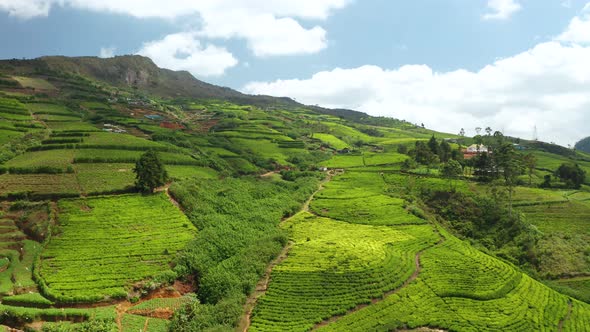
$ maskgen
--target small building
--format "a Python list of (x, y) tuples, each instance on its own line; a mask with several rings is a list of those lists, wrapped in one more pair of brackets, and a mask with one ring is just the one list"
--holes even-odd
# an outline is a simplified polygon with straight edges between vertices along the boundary
[(471, 145), (465, 149), (466, 152), (471, 153), (487, 153), (488, 151), (488, 147), (484, 145), (481, 145), (473, 144)]
[(464, 159), (471, 159), (477, 155), (482, 153), (486, 153), (490, 154), (492, 153), (490, 149), (486, 146), (482, 145), (473, 144), (462, 150)]
[(318, 166), (318, 170), (323, 172), (328, 171), (328, 168), (324, 166), (320, 166), (319, 168)]

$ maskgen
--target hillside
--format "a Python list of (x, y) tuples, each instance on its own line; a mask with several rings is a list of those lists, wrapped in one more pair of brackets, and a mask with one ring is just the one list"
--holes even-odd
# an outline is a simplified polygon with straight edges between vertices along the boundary
[(581, 140), (575, 144), (575, 148), (578, 150), (588, 153), (590, 153), (590, 137), (588, 137), (586, 138)]
[[(375, 117), (349, 110), (330, 110), (297, 104), (289, 99), (251, 96), (198, 81), (188, 74), (159, 69), (147, 58), (128, 56), (111, 59), (50, 57), (0, 61), (0, 324), (12, 328), (47, 331), (393, 331), (397, 330), (494, 331), (586, 331), (590, 325), (590, 181), (590, 155), (551, 144), (489, 134), (472, 138), (433, 131), (396, 119)], [(170, 181), (151, 194), (138, 193), (134, 166), (146, 151), (156, 151), (169, 176)], [(470, 153), (463, 148), (473, 144), (486, 145), (492, 153)], [(574, 177), (555, 172), (563, 165), (576, 165)]]

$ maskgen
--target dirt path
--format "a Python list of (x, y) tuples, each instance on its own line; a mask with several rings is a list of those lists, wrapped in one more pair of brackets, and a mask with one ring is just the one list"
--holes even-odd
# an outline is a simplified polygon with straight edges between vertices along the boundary
[(251, 318), (252, 312), (255, 306), (257, 301), (260, 297), (266, 293), (270, 280), (271, 273), (275, 266), (279, 264), (283, 261), (288, 257), (288, 253), (292, 246), (292, 243), (288, 243), (283, 249), (277, 258), (272, 261), (265, 271), (263, 278), (257, 283), (255, 290), (247, 299), (245, 306), (247, 312), (243, 316), (241, 320), (237, 330), (245, 332), (249, 329), (251, 322)]
[(441, 238), (436, 244), (430, 245), (416, 253), (414, 261), (415, 263), (415, 271), (403, 284), (396, 288), (383, 294), (383, 296), (379, 298), (372, 298), (370, 304), (360, 304), (353, 308), (347, 311), (345, 314), (333, 316), (315, 325), (311, 330), (314, 331), (323, 326), (327, 325), (336, 321), (348, 315), (358, 311), (370, 305), (373, 305), (383, 301), (388, 297), (399, 292), (406, 287), (411, 283), (416, 280), (421, 270), (420, 258), (423, 252), (441, 244), (445, 241), (445, 238), (441, 236)]
[[(257, 284), (254, 292), (247, 298), (245, 306), (244, 314), (241, 319), (237, 330), (240, 331), (247, 332), (250, 326), (252, 312), (259, 298), (266, 293), (270, 280), (271, 273), (275, 266), (279, 264), (287, 258), (289, 252), (292, 247), (293, 243), (289, 242), (283, 249), (279, 255), (268, 266), (262, 278)], [(329, 172), (325, 179), (321, 181), (316, 191), (312, 193), (302, 206), (300, 212), (309, 212), (309, 206), (315, 195), (324, 188), (324, 184), (331, 180), (334, 174), (330, 173)], [(280, 223), (284, 223), (294, 217), (292, 216), (282, 220)]]
[(170, 182), (161, 187), (156, 188), (154, 191), (155, 192), (165, 192), (171, 203), (181, 210), (182, 211), (183, 210), (181, 206), (177, 200), (171, 195), (169, 189), (172, 183)]
[(144, 324), (144, 326), (142, 330), (144, 332), (148, 331), (149, 318), (146, 318), (146, 320)]
[(570, 299), (570, 301), (568, 301), (568, 310), (566, 314), (563, 319), (560, 320), (558, 326), (558, 331), (560, 332), (563, 330), (563, 326), (565, 322), (566, 321), (570, 318), (572, 311), (573, 303)]
[(130, 302), (126, 301), (124, 301), (116, 306), (115, 308), (116, 314), (116, 319), (115, 319), (118, 329), (119, 332), (123, 332), (122, 324), (122, 320), (123, 316), (128, 309), (132, 306)]
[[(302, 207), (301, 212), (310, 212), (309, 207), (311, 202), (315, 196), (318, 192), (324, 189), (324, 185), (332, 179), (334, 175), (334, 174), (330, 172), (328, 172), (326, 178), (321, 181), (317, 190), (305, 201), (303, 206)], [(291, 218), (288, 218), (282, 221), (283, 223)]]
[(264, 174), (260, 175), (260, 177), (268, 177), (278, 173), (278, 171), (270, 171), (272, 172), (268, 172)]

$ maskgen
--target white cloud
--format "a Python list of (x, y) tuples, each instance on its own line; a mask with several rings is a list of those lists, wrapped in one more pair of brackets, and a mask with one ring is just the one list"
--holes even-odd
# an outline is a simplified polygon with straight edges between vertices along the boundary
[(195, 33), (177, 33), (165, 36), (163, 39), (146, 43), (142, 47), (138, 54), (149, 57), (159, 66), (173, 70), (186, 70), (198, 77), (215, 76), (223, 75), (226, 70), (238, 64), (238, 60), (235, 59), (233, 55), (224, 48), (211, 45), (202, 46)]
[(295, 20), (291, 18), (277, 18), (271, 14), (248, 13), (237, 10), (226, 10), (222, 12), (208, 13), (203, 13), (204, 25), (199, 34), (209, 38), (244, 38), (255, 55), (261, 57), (282, 55), (309, 54), (318, 52), (326, 47), (326, 31), (318, 26), (308, 29), (304, 28)]
[(569, 25), (565, 31), (555, 39), (564, 42), (583, 44), (590, 44), (590, 2), (584, 8), (580, 16), (574, 18), (570, 21)]
[(522, 9), (522, 7), (517, 0), (488, 0), (487, 6), (492, 12), (483, 15), (483, 19), (488, 20), (505, 20), (510, 18), (514, 14)]
[(473, 128), (490, 126), (496, 130), (505, 130), (506, 134), (532, 139), (534, 125), (538, 127), (540, 139), (567, 144), (590, 135), (587, 125), (590, 121), (590, 65), (590, 48), (577, 45), (565, 45), (554, 41), (539, 44), (530, 50), (495, 62), (476, 72), (461, 70), (449, 72), (434, 72), (430, 67), (423, 65), (408, 65), (395, 69), (385, 69), (375, 66), (369, 66), (320, 72), (305, 80), (280, 80), (273, 82), (252, 82), (242, 89), (247, 93), (294, 97), (305, 104), (317, 104), (328, 107), (357, 109), (373, 115), (391, 116), (417, 123), (424, 123), (434, 129), (458, 134), (460, 127), (472, 132)]
[(154, 18), (173, 19), (181, 16), (198, 15), (202, 18), (203, 24), (200, 36), (210, 38), (237, 38), (246, 40), (255, 55), (260, 56), (268, 56), (302, 54), (317, 53), (326, 47), (326, 31), (319, 26), (304, 28), (297, 19), (325, 20), (333, 11), (344, 7), (354, 0), (198, 0), (167, 0), (164, 6), (160, 0), (0, 0), (0, 9), (8, 12), (13, 16), (28, 18), (48, 15), (52, 6), (60, 6), (102, 12), (108, 12), (133, 16), (140, 18)]
[(24, 19), (28, 19), (39, 16), (47, 16), (49, 12), (51, 6), (54, 1), (52, 0), (32, 0), (28, 1), (18, 0), (0, 0), (0, 10), (5, 11), (11, 16), (18, 17)]
[(100, 50), (99, 57), (102, 58), (110, 58), (114, 57), (114, 52), (115, 54), (116, 48), (114, 47), (102, 47)]

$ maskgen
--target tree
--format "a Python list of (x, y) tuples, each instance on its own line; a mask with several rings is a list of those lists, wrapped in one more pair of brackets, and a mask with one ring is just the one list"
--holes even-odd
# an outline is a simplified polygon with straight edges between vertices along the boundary
[(163, 165), (156, 152), (151, 150), (144, 153), (136, 163), (135, 167), (133, 170), (136, 174), (136, 180), (135, 184), (138, 189), (143, 192), (153, 192), (154, 189), (165, 184), (168, 180), (168, 175)]
[(441, 173), (443, 177), (448, 179), (450, 184), (450, 188), (452, 192), (456, 189), (454, 183), (455, 180), (461, 177), (463, 173), (463, 169), (461, 165), (458, 161), (454, 160), (449, 160), (448, 162), (444, 164), (442, 168)]
[(522, 174), (523, 170), (522, 162), (519, 155), (516, 151), (511, 143), (505, 143), (494, 152), (494, 157), (498, 167), (501, 171), (503, 176), (505, 185), (509, 195), (509, 214), (512, 218), (512, 200), (514, 188), (516, 185), (519, 175)]
[(414, 150), (411, 151), (411, 154), (416, 162), (423, 165), (428, 165), (429, 161), (431, 158), (432, 152), (429, 148), (424, 141), (416, 141)]
[(437, 141), (434, 135), (433, 135), (428, 142), (428, 146), (431, 151), (433, 154), (438, 155), (439, 153), (439, 146)]
[(575, 189), (579, 189), (585, 180), (586, 172), (577, 164), (568, 163), (564, 163), (556, 170), (555, 175), (558, 177), (564, 182), (565, 182), (567, 186)]
[(451, 158), (452, 154), (452, 148), (451, 146), (446, 140), (442, 140), (439, 147), (439, 155), (441, 162), (446, 162)]
[(523, 159), (524, 164), (528, 171), (529, 179), (529, 185), (532, 185), (532, 177), (535, 167), (536, 169), (537, 160), (536, 156), (531, 153), (525, 155)]
[(459, 134), (459, 136), (464, 137), (466, 133), (464, 129), (465, 128), (461, 128)]
[(493, 130), (492, 131), (491, 127), (487, 127), (486, 126), (485, 131), (487, 135), (487, 136), (491, 136), (491, 134)]

